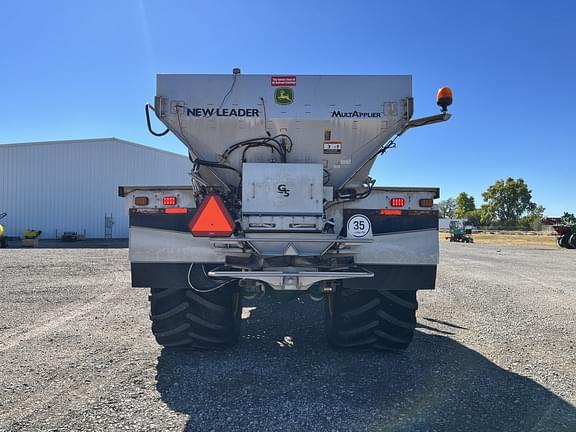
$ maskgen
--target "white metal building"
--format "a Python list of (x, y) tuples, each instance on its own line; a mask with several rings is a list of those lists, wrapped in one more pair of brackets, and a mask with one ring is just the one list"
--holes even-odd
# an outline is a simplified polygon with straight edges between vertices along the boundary
[(8, 236), (21, 236), (25, 229), (43, 230), (41, 238), (59, 238), (65, 231), (85, 234), (87, 238), (105, 238), (105, 215), (112, 216), (114, 222), (112, 229), (112, 238), (128, 238), (128, 215), (122, 198), (118, 197), (118, 185), (189, 185), (191, 165), (187, 157), (161, 150), (114, 138), (99, 139), (42, 142), (0, 145), (0, 213), (7, 212), (7, 217), (2, 222)]

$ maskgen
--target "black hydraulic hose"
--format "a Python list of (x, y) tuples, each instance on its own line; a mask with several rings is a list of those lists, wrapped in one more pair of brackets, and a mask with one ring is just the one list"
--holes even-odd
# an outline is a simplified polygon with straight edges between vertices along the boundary
[(152, 129), (150, 117), (149, 113), (149, 109), (155, 110), (147, 103), (145, 105), (145, 110), (147, 125), (149, 132), (153, 135), (158, 137), (166, 135), (171, 130), (168, 128), (164, 131), (160, 133), (156, 132)]
[(274, 148), (278, 153), (282, 159), (282, 163), (286, 161), (286, 152), (281, 143), (274, 138), (264, 137), (260, 138), (251, 139), (239, 142), (232, 145), (228, 147), (225, 151), (222, 156), (225, 159), (227, 159), (231, 153), (242, 147), (266, 146), (267, 147), (273, 146), (269, 143), (272, 142), (277, 145), (277, 148)]
[(327, 204), (324, 208), (325, 210), (335, 205), (341, 204), (347, 202), (362, 200), (368, 197), (371, 193), (373, 189), (376, 180), (372, 180), (368, 185), (368, 190), (360, 194), (355, 194), (349, 198), (341, 199), (343, 200), (338, 200), (338, 199)]
[(241, 172), (237, 169), (233, 167), (216, 162), (198, 159), (196, 159), (192, 162), (195, 164), (209, 167), (226, 169), (231, 170), (235, 172), (241, 177)]
[(270, 148), (278, 153), (283, 163), (284, 161), (285, 163), (285, 155), (282, 153), (280, 151), (277, 147), (271, 144), (265, 143), (250, 143), (252, 144), (247, 144), (244, 146), (244, 150), (242, 154), (241, 161), (242, 163), (246, 162), (246, 155), (248, 150), (252, 148), (259, 147), (266, 147)]

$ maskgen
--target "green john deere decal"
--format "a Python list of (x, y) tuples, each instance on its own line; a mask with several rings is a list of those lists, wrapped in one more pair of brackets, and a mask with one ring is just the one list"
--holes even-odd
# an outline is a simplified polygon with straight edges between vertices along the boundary
[(294, 93), (292, 88), (291, 88), (282, 87), (275, 90), (275, 102), (278, 104), (283, 105), (287, 105), (293, 103), (294, 97)]

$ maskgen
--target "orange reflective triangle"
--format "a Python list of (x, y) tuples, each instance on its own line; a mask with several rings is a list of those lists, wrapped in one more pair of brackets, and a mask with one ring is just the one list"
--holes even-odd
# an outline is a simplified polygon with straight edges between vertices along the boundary
[(228, 237), (234, 232), (234, 222), (231, 217), (222, 200), (218, 195), (207, 195), (189, 224), (189, 229), (195, 237), (206, 237), (223, 236)]

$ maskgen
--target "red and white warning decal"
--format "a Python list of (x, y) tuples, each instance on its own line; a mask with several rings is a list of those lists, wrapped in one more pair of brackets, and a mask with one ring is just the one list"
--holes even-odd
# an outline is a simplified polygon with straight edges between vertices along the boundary
[(271, 85), (274, 86), (296, 86), (296, 76), (272, 76), (271, 79)]

